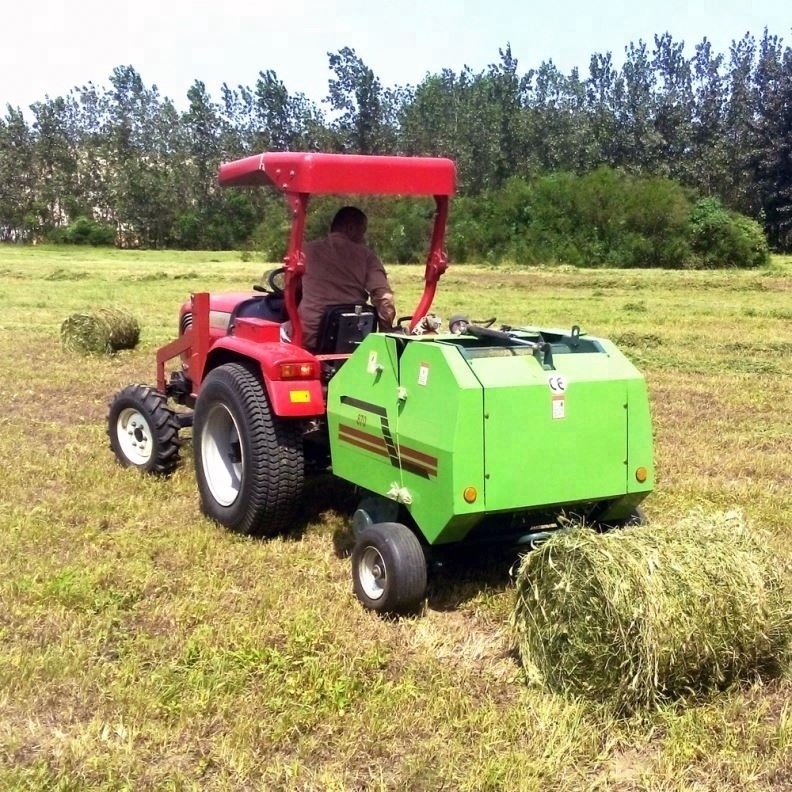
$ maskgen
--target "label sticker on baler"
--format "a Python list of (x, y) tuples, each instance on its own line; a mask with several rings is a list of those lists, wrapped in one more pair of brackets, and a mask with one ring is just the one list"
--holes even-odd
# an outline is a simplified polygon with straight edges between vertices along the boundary
[(552, 418), (556, 420), (565, 418), (565, 400), (563, 396), (553, 396), (552, 401)]
[(429, 371), (429, 365), (425, 363), (421, 363), (419, 367), (418, 378), (417, 383), (421, 386), (426, 386), (428, 381)]
[(552, 393), (552, 417), (554, 420), (565, 419), (565, 399), (566, 381), (564, 377), (560, 375), (553, 374), (548, 377), (548, 385)]

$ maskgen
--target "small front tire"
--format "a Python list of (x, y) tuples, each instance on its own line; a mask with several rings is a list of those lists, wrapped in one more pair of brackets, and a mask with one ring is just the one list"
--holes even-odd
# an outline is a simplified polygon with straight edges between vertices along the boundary
[(386, 522), (370, 525), (361, 531), (352, 553), (352, 574), (354, 591), (359, 601), (367, 608), (382, 614), (401, 614), (415, 612), (424, 597), (427, 584), (427, 566), (423, 548), (414, 533), (401, 523)]
[(136, 468), (145, 473), (160, 475), (170, 475), (179, 464), (180, 441), (179, 436), (180, 426), (175, 413), (168, 405), (166, 397), (158, 391), (145, 385), (135, 384), (122, 389), (111, 401), (108, 416), (108, 432), (111, 447), (117, 459), (123, 466)]

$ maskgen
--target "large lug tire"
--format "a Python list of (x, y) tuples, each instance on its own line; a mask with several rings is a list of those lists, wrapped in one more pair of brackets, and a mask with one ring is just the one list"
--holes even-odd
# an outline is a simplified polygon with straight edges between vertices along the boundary
[(128, 386), (116, 394), (110, 403), (108, 418), (108, 432), (111, 447), (117, 459), (122, 465), (136, 468), (142, 472), (159, 475), (170, 475), (179, 464), (180, 441), (179, 436), (180, 425), (175, 413), (168, 405), (166, 397), (151, 387), (136, 384)]
[(401, 614), (414, 612), (424, 598), (427, 584), (427, 566), (423, 548), (413, 532), (400, 523), (377, 523), (363, 529), (358, 538), (352, 553), (352, 573), (354, 590), (358, 599), (366, 608), (384, 614)]
[(296, 422), (273, 415), (260, 378), (242, 364), (230, 363), (213, 370), (206, 376), (197, 400), (193, 424), (193, 444), (196, 476), (203, 512), (220, 524), (238, 533), (269, 536), (286, 531), (293, 527), (296, 509), (304, 481), (304, 463), (301, 432)]

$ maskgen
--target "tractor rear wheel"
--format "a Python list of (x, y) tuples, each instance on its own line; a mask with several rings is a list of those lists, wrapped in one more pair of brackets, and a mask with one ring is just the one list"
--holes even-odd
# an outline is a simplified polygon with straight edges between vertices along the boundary
[(196, 475), (202, 509), (205, 514), (229, 529), (239, 533), (270, 536), (292, 528), (299, 497), (303, 491), (304, 471), (302, 436), (296, 423), (273, 415), (260, 377), (243, 364), (230, 363), (212, 370), (205, 379), (196, 403), (193, 425), (193, 444)]
[(180, 426), (174, 411), (168, 406), (166, 397), (158, 391), (145, 385), (136, 384), (128, 386), (116, 394), (111, 402), (108, 417), (108, 432), (111, 447), (118, 461), (124, 466), (136, 468), (143, 472), (160, 475), (168, 475), (178, 467), (180, 446), (179, 435)]
[(427, 583), (427, 567), (423, 548), (414, 533), (401, 523), (386, 522), (373, 524), (363, 529), (359, 535), (352, 554), (352, 572), (354, 591), (360, 602), (367, 608), (381, 613), (400, 614), (415, 611), (424, 597)]

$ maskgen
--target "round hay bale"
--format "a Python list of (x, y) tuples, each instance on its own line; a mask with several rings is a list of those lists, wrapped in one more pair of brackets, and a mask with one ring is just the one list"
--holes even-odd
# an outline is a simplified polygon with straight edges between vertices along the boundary
[(73, 314), (65, 319), (61, 326), (61, 337), (63, 348), (68, 351), (101, 354), (111, 354), (122, 349), (133, 349), (139, 341), (140, 329), (139, 324), (133, 316), (121, 310), (108, 308), (101, 308), (87, 314)]
[(714, 515), (694, 514), (676, 524), (636, 527), (600, 534), (583, 527), (553, 536), (540, 549), (524, 556), (516, 577), (516, 603), (511, 619), (512, 635), (528, 679), (555, 690), (613, 703), (620, 712), (656, 706), (665, 701), (725, 687), (738, 679), (779, 673), (789, 659), (792, 610), (776, 559), (763, 535), (747, 529), (739, 512)]

